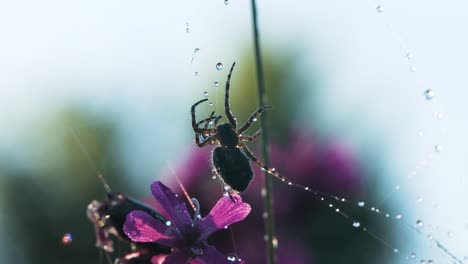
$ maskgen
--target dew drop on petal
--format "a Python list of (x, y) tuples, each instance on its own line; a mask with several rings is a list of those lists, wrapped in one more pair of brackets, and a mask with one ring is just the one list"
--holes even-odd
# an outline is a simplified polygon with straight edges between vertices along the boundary
[(422, 220), (417, 220), (416, 224), (418, 227), (422, 227), (424, 224)]
[(363, 201), (359, 201), (358, 204), (359, 207), (364, 207), (365, 206), (365, 202)]
[(223, 69), (223, 64), (220, 62), (219, 61), (216, 65), (216, 69), (219, 71)]
[(203, 249), (199, 247), (192, 247), (190, 248), (192, 253), (196, 255), (202, 255), (203, 253)]
[(352, 225), (354, 226), (352, 227), (359, 228), (360, 226), (360, 222), (354, 221)]
[(73, 242), (73, 238), (71, 233), (66, 233), (62, 236), (61, 241), (61, 243), (64, 245), (69, 245)]
[(380, 5), (376, 7), (377, 12), (381, 13), (381, 12), (385, 11), (384, 10), (383, 6)]

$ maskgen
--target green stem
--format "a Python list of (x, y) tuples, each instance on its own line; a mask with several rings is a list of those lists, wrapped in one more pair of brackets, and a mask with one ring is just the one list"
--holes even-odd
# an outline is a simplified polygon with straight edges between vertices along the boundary
[[(274, 232), (273, 205), (272, 180), (271, 176), (266, 171), (265, 174), (264, 190), (261, 191), (264, 195), (264, 205), (266, 214), (265, 223), (265, 235), (267, 245), (266, 249), (267, 259), (267, 263), (272, 264), (276, 263), (274, 240), (275, 239)], [(261, 50), (259, 40), (259, 36), (257, 18), (256, 1), (252, 0), (251, 3), (252, 12), (253, 32), (255, 51), (255, 60), (257, 72), (257, 86), (259, 102), (259, 106), (266, 105), (266, 97), (263, 72), (263, 66), (261, 56)], [(265, 127), (266, 119), (266, 115), (264, 112), (260, 119), (260, 125), (262, 129), (262, 156), (265, 163), (269, 164), (268, 139), (268, 131)]]

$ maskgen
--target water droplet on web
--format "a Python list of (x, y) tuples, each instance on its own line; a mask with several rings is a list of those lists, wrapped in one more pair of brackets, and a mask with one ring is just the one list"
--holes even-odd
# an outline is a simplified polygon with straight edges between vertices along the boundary
[(197, 76), (200, 74), (197, 72), (194, 73), (196, 77)]
[(413, 58), (413, 54), (411, 52), (407, 52), (406, 54), (406, 58), (409, 60), (411, 60)]
[(382, 11), (383, 13), (384, 9), (382, 5), (380, 5), (376, 7), (377, 12), (381, 13)]
[(309, 190), (309, 187), (307, 187), (303, 188), (307, 191)]
[(194, 51), (194, 53), (197, 53), (201, 50), (199, 48), (195, 48)]
[(278, 247), (278, 240), (275, 236), (272, 240), (272, 242), (273, 248), (277, 249)]
[(268, 212), (264, 211), (266, 212), (263, 212), (262, 217), (265, 219), (269, 218), (268, 217)]
[(228, 256), (227, 259), (228, 261), (235, 262), (236, 261), (236, 257), (234, 256)]
[[(209, 102), (209, 106), (213, 106), (213, 102)], [(214, 122), (213, 121), (209, 121), (209, 124), (213, 124)]]
[(288, 184), (290, 187), (293, 183), (292, 182), (288, 182)]
[(434, 91), (430, 89), (427, 89), (424, 93), (425, 98), (428, 100), (434, 99), (433, 98), (435, 95)]
[(420, 263), (421, 264), (426, 264), (426, 261), (425, 260), (421, 260)]
[(333, 206), (333, 204), (329, 204), (329, 207), (332, 208)]
[(219, 85), (219, 83), (218, 82), (214, 82), (214, 87), (218, 87)]
[(392, 251), (394, 251), (394, 253), (398, 253), (400, 251), (396, 248)]
[(436, 114), (436, 117), (440, 120), (442, 120), (444, 117), (443, 113), (440, 112)]
[(214, 180), (216, 180), (217, 176), (215, 175), (213, 175), (212, 178)]
[(422, 227), (424, 224), (422, 220), (417, 220), (416, 224), (418, 227)]
[(209, 95), (208, 92), (205, 91), (203, 94), (205, 98), (208, 98)]
[(430, 240), (434, 239), (432, 238), (434, 237), (430, 234), (426, 237)]
[(216, 69), (219, 71), (223, 69), (223, 64), (220, 62), (216, 64)]
[(352, 225), (353, 227), (358, 228), (360, 227), (360, 222), (354, 221)]
[(227, 5), (229, 4), (229, 0), (224, 0), (224, 4)]
[(410, 69), (411, 72), (416, 72), (416, 67), (415, 66), (411, 66)]
[(189, 33), (190, 33), (189, 23), (187, 21), (186, 26), (186, 32)]
[(414, 252), (410, 254), (410, 258), (412, 259), (415, 259), (416, 257), (416, 252), (415, 254)]
[(453, 233), (452, 232), (448, 232), (447, 235), (450, 239), (451, 238), (453, 237)]
[(435, 262), (432, 260), (428, 260), (427, 264), (428, 263), (429, 264), (433, 264)]
[(62, 236), (61, 241), (61, 243), (64, 245), (69, 245), (73, 242), (73, 238), (71, 233), (66, 233)]
[(397, 219), (401, 219), (402, 217), (402, 215), (400, 214), (398, 214), (394, 217)]
[(359, 207), (364, 207), (365, 206), (365, 202), (363, 201), (359, 201), (358, 204)]
[(257, 120), (257, 118), (253, 118), (253, 120), (251, 121), (256, 122)]
[(167, 226), (171, 226), (172, 222), (171, 224), (171, 221), (166, 221), (165, 224)]
[(341, 211), (339, 210), (341, 209), (337, 208), (336, 207), (335, 212), (339, 213)]
[(436, 144), (438, 145), (434, 145), (436, 146), (434, 147), (436, 152), (441, 152), (443, 150), (443, 146), (439, 144)]
[(422, 197), (418, 196), (420, 197), (417, 197), (417, 202), (422, 202)]

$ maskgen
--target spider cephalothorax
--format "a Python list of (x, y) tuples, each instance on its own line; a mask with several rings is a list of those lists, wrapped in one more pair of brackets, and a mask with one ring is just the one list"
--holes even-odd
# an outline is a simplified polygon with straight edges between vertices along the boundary
[[(237, 121), (230, 109), (229, 98), (230, 80), (235, 64), (233, 64), (227, 78), (225, 93), (225, 101), (224, 103), (226, 116), (229, 122), (218, 125), (221, 116), (215, 116), (213, 111), (209, 117), (197, 122), (195, 116), (196, 107), (200, 104), (207, 101), (209, 99), (204, 99), (197, 102), (191, 107), (192, 122), (192, 126), (195, 133), (195, 139), (196, 143), (200, 148), (216, 142), (220, 145), (213, 152), (213, 165), (217, 173), (224, 182), (234, 190), (242, 193), (248, 186), (253, 177), (252, 169), (250, 165), (249, 160), (256, 162), (261, 168), (270, 174), (284, 181), (286, 180), (276, 172), (274, 168), (270, 168), (256, 158), (244, 143), (255, 140), (260, 134), (261, 130), (257, 131), (253, 136), (245, 136), (241, 134), (249, 128), (259, 115), (267, 109), (272, 108), (271, 106), (262, 106), (254, 112), (243, 126), (237, 129)], [(215, 129), (209, 127), (210, 124), (214, 124)], [(200, 127), (203, 123), (205, 127)]]

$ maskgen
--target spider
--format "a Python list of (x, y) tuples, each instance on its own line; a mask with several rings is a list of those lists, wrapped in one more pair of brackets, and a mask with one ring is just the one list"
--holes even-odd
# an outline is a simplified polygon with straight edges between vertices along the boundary
[[(212, 159), (213, 165), (217, 174), (218, 174), (225, 184), (235, 191), (240, 192), (245, 191), (253, 177), (253, 172), (249, 160), (254, 162), (266, 172), (282, 181), (286, 181), (286, 178), (282, 177), (274, 168), (270, 168), (264, 163), (256, 158), (244, 142), (250, 142), (255, 140), (260, 134), (262, 130), (258, 130), (253, 136), (245, 136), (241, 134), (247, 130), (261, 113), (268, 109), (272, 109), (272, 106), (266, 105), (259, 108), (248, 118), (247, 122), (238, 129), (237, 121), (230, 110), (229, 97), (230, 81), (233, 70), (235, 66), (234, 62), (227, 77), (225, 92), (225, 99), (224, 103), (226, 116), (229, 122), (218, 125), (218, 121), (223, 117), (219, 115), (215, 116), (213, 111), (209, 117), (197, 122), (195, 115), (196, 107), (200, 104), (207, 101), (209, 99), (202, 99), (191, 106), (192, 126), (195, 133), (195, 141), (198, 147), (204, 147), (211, 144), (217, 143), (220, 145), (214, 149)], [(208, 124), (214, 124), (214, 128), (208, 128)], [(205, 127), (200, 127), (203, 123)]]

